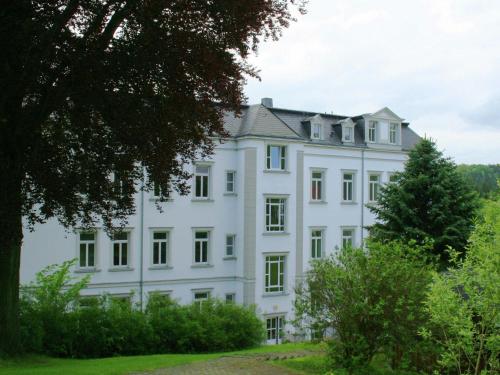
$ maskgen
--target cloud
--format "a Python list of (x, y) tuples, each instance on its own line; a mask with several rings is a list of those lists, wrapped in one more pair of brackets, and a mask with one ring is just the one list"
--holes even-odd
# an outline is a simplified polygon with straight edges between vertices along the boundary
[[(479, 159), (472, 152), (484, 153), (481, 137), (474, 136), (479, 133), (492, 139), (500, 140), (499, 112), (500, 62), (500, 50), (497, 46), (500, 38), (500, 2), (493, 0), (418, 0), (412, 2), (391, 0), (373, 2), (366, 0), (314, 0), (309, 3), (307, 15), (301, 17), (285, 31), (282, 40), (261, 44), (259, 54), (250, 60), (261, 70), (262, 83), (251, 79), (245, 89), (251, 103), (259, 102), (261, 97), (273, 97), (275, 105), (281, 107), (352, 115), (374, 111), (386, 105), (412, 123), (418, 132), (420, 127), (430, 130), (438, 137), (438, 144), (446, 145), (446, 152), (463, 162)], [(449, 133), (442, 131), (443, 120), (461, 124)], [(466, 143), (457, 139), (457, 130), (470, 138)], [(451, 142), (463, 143), (455, 146)], [(428, 126), (442, 127), (433, 129)]]

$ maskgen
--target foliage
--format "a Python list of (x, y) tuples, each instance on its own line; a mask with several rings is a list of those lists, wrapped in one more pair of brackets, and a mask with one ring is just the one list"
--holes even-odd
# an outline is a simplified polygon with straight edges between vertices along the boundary
[(19, 341), (18, 301), (20, 253), (22, 238), (22, 217), (30, 225), (55, 217), (63, 224), (89, 226), (101, 221), (109, 230), (114, 222), (123, 225), (129, 215), (134, 212), (134, 194), (140, 189), (151, 190), (155, 183), (160, 187), (164, 201), (173, 189), (184, 195), (188, 191), (186, 164), (211, 153), (214, 139), (226, 136), (223, 126), (223, 116), (226, 111), (238, 113), (244, 100), (243, 85), (247, 77), (257, 77), (257, 70), (247, 63), (247, 57), (263, 37), (277, 39), (292, 20), (292, 8), (304, 12), (303, 0), (182, 1), (76, 0), (20, 0), (4, 3), (0, 12), (1, 43), (0, 66), (0, 231), (0, 351), (16, 353)]
[(153, 295), (149, 298), (146, 314), (156, 336), (156, 344), (161, 352), (171, 352), (184, 353), (218, 351), (229, 351), (257, 345), (264, 339), (264, 331), (262, 323), (256, 316), (253, 308), (245, 308), (236, 304), (230, 304), (214, 299), (209, 300), (202, 303), (183, 306), (161, 295)]
[(329, 258), (313, 262), (304, 284), (297, 289), (297, 297), (295, 304), (297, 319), (296, 324), (309, 327), (327, 329), (334, 333), (334, 340), (330, 341), (330, 356), (335, 366), (344, 367), (352, 371), (366, 366), (377, 352), (381, 350), (388, 354), (393, 368), (415, 365), (421, 341), (417, 334), (418, 329), (426, 318), (422, 304), (431, 276), (430, 267), (421, 255), (427, 249), (414, 243), (408, 244), (394, 242), (383, 244), (372, 241), (368, 243), (368, 250), (348, 248), (343, 249)]
[(71, 261), (59, 266), (49, 266), (37, 275), (36, 282), (23, 289), (21, 308), (21, 326), (23, 348), (28, 352), (49, 354), (53, 356), (87, 358), (156, 353), (191, 353), (235, 350), (255, 346), (262, 342), (265, 328), (253, 309), (234, 304), (227, 304), (217, 300), (212, 300), (198, 304), (182, 306), (164, 296), (154, 295), (150, 297), (146, 311), (142, 312), (133, 305), (106, 295), (95, 298), (82, 299), (79, 295), (81, 290), (88, 283), (88, 278), (76, 281), (70, 276)]
[(500, 184), (497, 182), (500, 178), (500, 164), (492, 165), (486, 165), (476, 164), (470, 165), (462, 164), (457, 167), (458, 172), (462, 175), (467, 183), (473, 187), (476, 192), (483, 198), (492, 198), (500, 192)]
[(406, 242), (413, 240), (422, 245), (429, 239), (433, 241), (433, 245), (430, 249), (430, 254), (434, 255), (443, 267), (449, 264), (447, 248), (451, 247), (458, 251), (465, 251), (465, 245), (473, 227), (473, 221), (479, 204), (476, 195), (466, 183), (458, 172), (455, 165), (450, 159), (443, 157), (442, 153), (438, 151), (434, 142), (428, 139), (424, 139), (410, 151), (404, 171), (395, 174), (395, 182), (382, 187), (377, 203), (369, 206), (371, 211), (377, 216), (378, 222), (369, 228), (371, 236), (380, 242), (395, 240)]
[(443, 370), (456, 374), (494, 374), (500, 371), (500, 245), (499, 238), (500, 206), (497, 202), (488, 212), (483, 223), (478, 223), (468, 243), (468, 251), (464, 261), (454, 257), (454, 267), (443, 274), (436, 274), (426, 302), (426, 308), (430, 318), (429, 328), (422, 330), (423, 336), (437, 343), (445, 349), (438, 361)]

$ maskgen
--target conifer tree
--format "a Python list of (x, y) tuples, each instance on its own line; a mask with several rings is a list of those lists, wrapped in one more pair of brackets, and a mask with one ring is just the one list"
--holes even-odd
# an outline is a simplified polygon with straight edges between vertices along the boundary
[(430, 251), (442, 267), (448, 265), (448, 254), (446, 250), (448, 245), (458, 251), (464, 251), (467, 240), (471, 232), (476, 211), (479, 203), (476, 195), (458, 172), (456, 166), (449, 158), (445, 158), (432, 140), (424, 139), (410, 152), (404, 171), (396, 174), (393, 181), (382, 188), (376, 204), (370, 205), (370, 210), (377, 215), (377, 222), (369, 228), (371, 237), (383, 242), (397, 239), (405, 241), (414, 240), (419, 244), (431, 239), (433, 245)]

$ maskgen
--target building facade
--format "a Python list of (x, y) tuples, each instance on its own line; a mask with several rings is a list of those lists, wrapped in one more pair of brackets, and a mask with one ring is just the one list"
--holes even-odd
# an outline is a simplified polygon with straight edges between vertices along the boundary
[(240, 117), (227, 114), (224, 125), (231, 136), (218, 145), (211, 159), (197, 161), (190, 167), (193, 174), (191, 194), (185, 196), (173, 195), (169, 201), (159, 203), (154, 191), (135, 194), (137, 213), (130, 218), (124, 231), (110, 238), (100, 226), (91, 231), (63, 228), (55, 220), (36, 226), (34, 232), (25, 232), (21, 263), (21, 282), (26, 283), (34, 279), (35, 273), (48, 265), (78, 258), (75, 274), (91, 274), (91, 281), (84, 294), (92, 297), (105, 292), (123, 298), (130, 298), (145, 305), (149, 293), (163, 293), (183, 304), (215, 297), (231, 302), (256, 305), (258, 313), (266, 320), (269, 342), (275, 342), (291, 331), (291, 327), (284, 323), (293, 316), (294, 287), (308, 269), (311, 259), (324, 257), (349, 244), (360, 247), (367, 232), (362, 228), (373, 223), (375, 219), (366, 207), (367, 203), (376, 201), (380, 185), (390, 182), (393, 172), (403, 170), (408, 151), (420, 139), (403, 120), (386, 107), (374, 113), (351, 117), (273, 108), (271, 99), (263, 99), (262, 104), (245, 106)]

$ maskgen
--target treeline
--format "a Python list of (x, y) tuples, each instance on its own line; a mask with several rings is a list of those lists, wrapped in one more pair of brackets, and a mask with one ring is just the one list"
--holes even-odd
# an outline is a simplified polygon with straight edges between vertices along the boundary
[(458, 172), (463, 176), (467, 183), (473, 187), (482, 198), (492, 198), (500, 193), (500, 185), (499, 181), (500, 177), (500, 164), (485, 165), (481, 164), (473, 164), (469, 165), (465, 164), (457, 165)]

